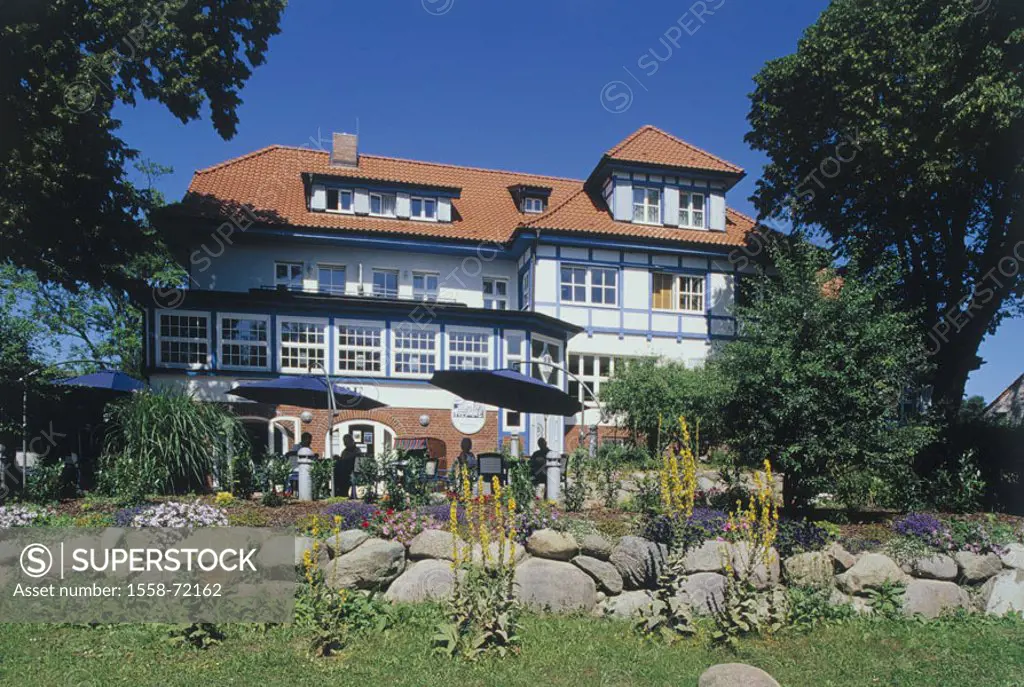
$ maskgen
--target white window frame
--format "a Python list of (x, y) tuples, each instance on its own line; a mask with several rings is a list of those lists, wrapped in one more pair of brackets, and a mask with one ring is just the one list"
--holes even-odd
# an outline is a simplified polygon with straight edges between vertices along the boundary
[[(155, 339), (155, 352), (158, 366), (165, 368), (201, 370), (210, 369), (212, 346), (212, 334), (211, 327), (212, 321), (211, 312), (187, 310), (156, 310), (155, 315), (155, 324), (154, 329)], [(163, 316), (177, 316), (206, 318), (206, 339), (187, 337), (162, 337), (161, 332), (161, 321)], [(164, 361), (161, 343), (165, 341), (183, 343), (206, 343), (206, 363), (181, 363)]]
[[(517, 369), (515, 363), (524, 363), (528, 359), (530, 342), (525, 331), (519, 330), (504, 330), (501, 341), (504, 351), (504, 368)], [(526, 432), (526, 413), (503, 409), (503, 430), (518, 433)], [(509, 346), (508, 336), (518, 336), (521, 340), (521, 347), (519, 353), (512, 353)], [(509, 424), (509, 413), (519, 413), (519, 424)], [(529, 376), (530, 370), (523, 365), (519, 365), (518, 371), (525, 375)]]
[[(498, 277), (484, 276), (482, 279), (482, 288), (483, 304), (485, 309), (504, 310), (509, 310), (511, 304), (509, 290), (510, 280), (505, 277)], [(499, 295), (496, 290), (498, 283), (503, 283), (505, 287), (505, 295)], [(492, 285), (491, 294), (486, 294), (486, 286), (489, 281)], [(498, 302), (504, 302), (505, 307), (501, 308), (495, 307)], [(488, 307), (487, 300), (492, 301), (492, 305)]]
[[(438, 210), (439, 202), (436, 197), (414, 196), (410, 196), (409, 207), (410, 219), (420, 221), (425, 221), (438, 222)], [(432, 216), (424, 214), (427, 202), (434, 203), (434, 212)], [(421, 203), (421, 213), (418, 215), (413, 212), (413, 204), (418, 201)]]
[[(494, 357), (493, 342), (494, 335), (492, 330), (480, 328), (446, 327), (445, 335), (446, 339), (446, 350), (445, 369), (452, 370), (492, 370)], [(483, 337), (484, 347), (483, 352), (469, 351), (456, 351), (456, 343), (459, 336)], [(462, 365), (453, 365), (453, 359), (458, 356), (475, 359), (474, 364), (470, 366)]]
[[(632, 199), (632, 219), (633, 223), (652, 225), (662, 225), (661, 212), (663, 193), (661, 189), (647, 186), (633, 186), (634, 197)], [(643, 192), (643, 201), (637, 202), (635, 195), (638, 191)], [(657, 197), (656, 201), (652, 204), (649, 194), (654, 193)], [(652, 208), (656, 217), (653, 220), (648, 219)], [(641, 219), (637, 218), (638, 209), (640, 211)]]
[(286, 344), (283, 340), (283, 323), (288, 322), (321, 326), (324, 338), (323, 344), (314, 344), (290, 343), (286, 345), (307, 348), (322, 348), (323, 354), (323, 365), (326, 367), (330, 358), (330, 347), (333, 345), (329, 320), (325, 318), (316, 318), (289, 316), (278, 316), (276, 320), (276, 340), (278, 368), (279, 372), (288, 373), (305, 374), (309, 373), (308, 368), (285, 367), (283, 350)]
[[(671, 299), (672, 307), (668, 309), (654, 307), (654, 293), (651, 294), (651, 309), (658, 312), (678, 312), (694, 314), (705, 314), (707, 309), (706, 275), (682, 274), (655, 271), (655, 274), (669, 275), (672, 279), (672, 295)], [(699, 294), (701, 296), (702, 308), (693, 310), (683, 309), (680, 304), (683, 293), (682, 288), (682, 279), (691, 279), (698, 280), (701, 284), (701, 290)], [(685, 292), (691, 296), (698, 295), (697, 292)]]
[[(607, 308), (617, 308), (619, 300), (620, 277), (618, 269), (610, 267), (594, 266), (567, 262), (559, 264), (559, 294), (561, 303)], [(615, 275), (615, 286), (610, 288), (607, 284), (594, 285), (594, 271), (609, 272)], [(581, 285), (574, 280), (570, 282), (563, 281), (563, 269), (582, 270), (584, 279)], [(612, 288), (613, 293), (613, 299), (612, 303), (602, 302), (596, 302), (593, 298), (593, 288), (601, 288), (603, 293)], [(584, 289), (584, 299), (566, 298), (561, 291), (567, 284), (572, 291), (582, 285)]]
[[(685, 191), (680, 190), (680, 195), (679, 214), (678, 223), (681, 228), (703, 229), (707, 228), (707, 208), (708, 198), (706, 193)], [(701, 209), (695, 211), (693, 202), (695, 197), (701, 197)], [(694, 212), (701, 212), (701, 222), (697, 223), (692, 221), (694, 217)]]
[(530, 308), (533, 302), (532, 285), (532, 265), (528, 263), (526, 270), (522, 274), (519, 284), (521, 288), (520, 293), (520, 310), (526, 310)]
[[(400, 291), (401, 275), (400, 271), (396, 269), (380, 268), (373, 268), (371, 272), (371, 293), (374, 297), (389, 298), (398, 298)], [(395, 278), (395, 289), (393, 294), (383, 293), (377, 293), (376, 289), (375, 278), (378, 273), (394, 274)]]
[[(412, 278), (413, 299), (417, 301), (430, 302), (436, 302), (440, 295), (440, 288), (441, 282), (439, 273), (426, 271), (412, 271)], [(433, 290), (426, 287), (426, 280), (433, 277), (436, 281), (436, 286)], [(416, 286), (417, 278), (422, 278), (424, 281), (424, 285), (421, 289)]]
[[(334, 328), (334, 374), (349, 376), (386, 376), (388, 367), (387, 354), (387, 344), (388, 330), (385, 322), (379, 321), (351, 320), (336, 320)], [(357, 353), (375, 354), (379, 356), (379, 370), (361, 370), (344, 368), (342, 362), (342, 330), (347, 328), (376, 329), (379, 340), (378, 346), (355, 345), (345, 347), (345, 352), (352, 351)]]
[[(436, 371), (441, 369), (440, 344), (440, 327), (436, 325), (425, 325), (413, 324), (405, 321), (397, 326), (393, 326), (390, 331), (390, 360), (392, 376), (406, 378), (428, 378)], [(408, 349), (399, 348), (399, 340), (402, 335), (407, 333), (412, 336), (431, 335), (433, 339), (433, 368), (419, 372), (411, 372), (399, 371), (399, 357), (405, 353)], [(416, 355), (421, 351), (413, 349), (411, 354)]]
[[(317, 263), (316, 268), (317, 272), (316, 276), (317, 280), (317, 293), (326, 293), (332, 295), (345, 295), (347, 292), (347, 279), (348, 275), (347, 266), (342, 264), (322, 263)], [(325, 292), (321, 286), (320, 277), (320, 269), (337, 270), (341, 270), (345, 276), (345, 280), (341, 287), (342, 291), (338, 292), (332, 290)]]
[[(370, 216), (393, 218), (397, 216), (397, 194), (384, 192), (370, 192), (369, 195)], [(381, 212), (377, 213), (372, 211), (374, 197), (380, 198), (380, 204)], [(384, 212), (385, 207), (384, 198), (388, 196), (391, 200), (392, 211), (389, 213)]]
[[(218, 350), (218, 368), (225, 370), (252, 371), (270, 371), (273, 361), (272, 351), (270, 347), (272, 331), (270, 315), (226, 312), (217, 314)], [(259, 321), (265, 324), (266, 340), (261, 342), (257, 341), (237, 340), (224, 338), (223, 325), (225, 319), (233, 319)], [(226, 344), (258, 347), (265, 349), (267, 364), (262, 366), (230, 365), (224, 362), (226, 358), (224, 348)]]
[[(274, 262), (274, 283), (275, 287), (284, 286), (288, 287), (288, 291), (300, 291), (304, 290), (305, 266), (302, 261), (278, 260)], [(278, 267), (285, 265), (289, 267), (289, 275), (286, 281), (281, 281), (277, 274)], [(291, 267), (299, 267), (299, 283), (298, 288), (293, 288), (292, 283)]]
[[(349, 188), (331, 187), (325, 187), (325, 194), (324, 198), (325, 206), (325, 211), (329, 213), (344, 214), (354, 214), (354, 202), (355, 198), (353, 189)], [(338, 205), (337, 209), (331, 209), (328, 204), (327, 194), (332, 191), (338, 192)], [(342, 194), (348, 194), (349, 198), (349, 208), (345, 210), (342, 206)]]
[[(542, 364), (542, 358), (535, 358), (533, 351), (533, 343), (539, 342), (550, 348), (557, 348), (559, 353), (558, 356), (552, 356), (552, 365), (560, 367), (564, 364), (565, 348), (565, 344), (555, 339), (534, 333), (527, 342), (527, 354), (529, 357), (529, 364), (528, 376), (533, 377), (534, 367)], [(557, 388), (562, 389), (565, 376), (560, 369), (553, 369), (555, 381), (552, 382), (534, 377), (535, 378)]]
[[(618, 363), (626, 361), (624, 357), (607, 354), (593, 353), (587, 353), (579, 351), (569, 351), (567, 361), (567, 369), (590, 387), (597, 399), (600, 399), (602, 385), (606, 383), (615, 375)], [(579, 386), (576, 396), (579, 401), (592, 409), (598, 406), (598, 401), (586, 399), (586, 393), (579, 381), (570, 377), (567, 383), (571, 386), (575, 381)], [(600, 358), (607, 358), (609, 362), (608, 375), (602, 375), (600, 371)], [(585, 357), (593, 358), (592, 374), (585, 374)], [(572, 364), (573, 356), (578, 358), (575, 368)]]
[(523, 212), (530, 214), (542, 214), (544, 211), (544, 200), (545, 199), (533, 196), (526, 196), (523, 200)]

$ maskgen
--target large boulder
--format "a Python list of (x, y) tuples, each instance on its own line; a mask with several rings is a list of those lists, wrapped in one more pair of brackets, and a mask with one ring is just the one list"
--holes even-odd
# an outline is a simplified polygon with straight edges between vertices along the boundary
[(833, 543), (826, 549), (826, 553), (831, 557), (836, 572), (840, 573), (850, 569), (855, 565), (857, 558), (838, 543)]
[(426, 559), (414, 563), (390, 585), (385, 595), (386, 599), (397, 602), (410, 603), (432, 600), (441, 600), (449, 598), (453, 592), (456, 578), (451, 562), (442, 560)]
[[(455, 537), (449, 532), (435, 529), (428, 529), (421, 532), (412, 539), (409, 545), (409, 557), (415, 560), (425, 559), (446, 560), (453, 560), (454, 554)], [(460, 537), (458, 541), (460, 553), (468, 548), (467, 544)]]
[(405, 547), (399, 542), (376, 539), (369, 539), (354, 550), (332, 560), (323, 567), (327, 584), (336, 588), (383, 589), (401, 574), (405, 567)]
[(908, 615), (920, 615), (930, 619), (938, 617), (942, 612), (957, 608), (970, 608), (970, 598), (967, 592), (953, 582), (927, 579), (912, 579), (907, 584), (903, 598), (903, 610)]
[(613, 564), (585, 555), (581, 555), (574, 558), (571, 562), (592, 577), (602, 591), (610, 595), (617, 595), (623, 592), (623, 578)]
[(884, 555), (876, 553), (866, 553), (860, 557), (850, 569), (836, 577), (836, 582), (841, 590), (849, 594), (863, 593), (866, 589), (877, 589), (888, 583), (893, 584), (905, 584), (907, 577), (892, 559)]
[(909, 563), (909, 573), (915, 577), (927, 579), (942, 580), (954, 580), (958, 572), (958, 566), (951, 556), (943, 554), (934, 554), (930, 556), (917, 558)]
[(780, 687), (779, 683), (766, 672), (753, 666), (737, 663), (727, 663), (713, 666), (704, 672), (699, 679), (698, 687)]
[(724, 598), (726, 579), (723, 575), (709, 572), (694, 573), (686, 577), (681, 584), (679, 592), (682, 601), (690, 607), (695, 615), (709, 615), (715, 610), (721, 608)]
[(654, 588), (666, 562), (667, 550), (664, 545), (660, 545), (643, 538), (634, 536), (623, 536), (613, 551), (609, 559), (622, 576), (625, 590), (649, 588)]
[(728, 548), (726, 542), (715, 540), (706, 541), (700, 546), (687, 551), (683, 559), (684, 570), (689, 573), (704, 572), (713, 572), (720, 573), (724, 571), (728, 553)]
[[(320, 541), (318, 546), (313, 538), (304, 536), (295, 537), (295, 567), (304, 567), (305, 555), (308, 550), (311, 554), (311, 556), (315, 556), (314, 565), (319, 566), (326, 565), (330, 558), (328, 547), (324, 541)], [(312, 552), (316, 550), (315, 554)]]
[(614, 547), (610, 541), (600, 534), (589, 534), (584, 536), (580, 544), (580, 550), (581, 554), (604, 561), (609, 560)]
[(572, 564), (539, 558), (530, 558), (515, 569), (515, 586), (517, 598), (527, 606), (537, 610), (548, 610), (556, 612), (577, 611), (591, 611), (597, 602), (597, 591), (595, 583), (591, 577)]
[(652, 593), (648, 590), (625, 591), (617, 596), (610, 597), (602, 603), (604, 615), (618, 619), (634, 619), (639, 615), (645, 614), (653, 607), (659, 607), (663, 606), (662, 602), (655, 599)]
[(745, 576), (750, 583), (757, 589), (761, 590), (766, 589), (779, 583), (781, 569), (778, 552), (773, 548), (765, 553), (754, 548), (749, 542), (743, 541), (736, 543), (731, 543), (727, 545), (728, 554), (732, 567), (741, 578)]
[[(488, 554), (486, 562), (486, 567), (490, 569), (495, 567), (499, 562), (509, 564), (516, 565), (527, 557), (527, 552), (523, 545), (515, 543), (513, 548), (505, 547), (503, 554), (499, 542), (491, 541), (488, 547)], [(474, 564), (484, 564), (483, 549), (479, 543), (475, 543), (472, 548), (471, 559)]]
[(542, 529), (532, 533), (526, 543), (526, 549), (533, 556), (552, 560), (569, 561), (579, 553), (579, 546), (572, 536), (550, 529)]
[(368, 533), (362, 530), (353, 530), (341, 531), (338, 535), (330, 537), (326, 540), (331, 552), (332, 558), (348, 553), (367, 541), (370, 537)]
[(988, 614), (1000, 616), (1013, 612), (1024, 612), (1024, 570), (1009, 569), (991, 578), (980, 588), (979, 603), (981, 609)]
[(1002, 564), (1006, 567), (1020, 570), (1024, 570), (1024, 544), (1019, 544), (1015, 543), (1007, 545), (1005, 551), (1001, 557)]
[(977, 554), (966, 551), (960, 551), (953, 556), (959, 568), (961, 580), (966, 583), (971, 584), (981, 583), (1000, 572), (1002, 568), (1002, 562), (999, 556), (993, 553), (983, 554)]
[(826, 589), (833, 587), (834, 583), (834, 568), (832, 559), (826, 552), (811, 552), (793, 555), (783, 561), (784, 576), (790, 585)]

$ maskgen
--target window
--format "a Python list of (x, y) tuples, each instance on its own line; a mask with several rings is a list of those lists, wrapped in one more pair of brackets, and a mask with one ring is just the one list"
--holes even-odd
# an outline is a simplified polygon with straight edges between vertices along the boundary
[(220, 342), (220, 367), (227, 369), (269, 369), (269, 340), (268, 336), (269, 326), (269, 318), (262, 316), (240, 315), (223, 315), (219, 315)]
[(677, 310), (687, 312), (704, 312), (704, 277), (655, 273), (652, 280), (652, 308), (663, 310)]
[(532, 293), (531, 286), (531, 267), (528, 265), (526, 269), (521, 275), (520, 284), (521, 289), (520, 298), (520, 308), (524, 310), (529, 309), (531, 302), (531, 297)]
[(290, 290), (294, 290), (299, 291), (303, 290), (303, 264), (299, 262), (275, 262), (275, 286), (279, 287), (283, 286)]
[(344, 266), (318, 265), (318, 291), (321, 293), (327, 293), (335, 295), (344, 295), (346, 291), (346, 271)]
[(549, 356), (551, 365), (562, 365), (561, 346), (556, 343), (547, 341), (535, 336), (530, 343), (532, 366), (531, 376), (538, 380), (554, 386), (561, 387), (561, 376), (559, 370), (545, 363)]
[(345, 189), (326, 188), (326, 210), (334, 212), (352, 212), (353, 191)]
[(661, 193), (660, 189), (646, 188), (641, 187), (633, 189), (633, 222), (649, 224), (661, 224), (660, 205)]
[(561, 266), (561, 300), (564, 302), (573, 302), (586, 303), (586, 283), (587, 271), (585, 267)]
[(561, 269), (561, 298), (562, 302), (579, 303), (588, 303), (600, 305), (617, 305), (617, 289), (618, 271), (614, 269), (600, 268), (591, 268), (568, 265), (563, 265)]
[(525, 197), (523, 200), (523, 211), (526, 213), (531, 213), (538, 214), (543, 212), (545, 203), (543, 198), (535, 197)]
[(480, 370), (491, 369), (491, 362), (489, 346), (491, 334), (487, 333), (476, 333), (448, 331), (448, 368), (454, 370)]
[(171, 313), (158, 312), (158, 362), (162, 365), (179, 367), (198, 368), (207, 366), (209, 362), (210, 340), (209, 333), (209, 316), (204, 313), (188, 313), (179, 311)]
[(379, 216), (394, 217), (396, 213), (396, 194), (374, 193), (369, 193), (370, 203), (370, 214)]
[(280, 367), (282, 371), (307, 372), (311, 366), (324, 366), (326, 359), (326, 322), (321, 320), (305, 320), (281, 318), (279, 324)]
[(437, 274), (429, 273), (413, 272), (413, 294), (414, 300), (423, 301), (436, 301), (439, 293), (439, 278)]
[(398, 298), (398, 284), (399, 274), (397, 270), (373, 270), (373, 295), (379, 297), (394, 298)]
[(412, 197), (410, 200), (410, 215), (412, 219), (435, 220), (437, 215), (437, 201), (433, 198), (426, 198)]
[[(582, 379), (591, 390), (600, 397), (602, 383), (606, 383), (613, 375), (616, 369), (620, 369), (624, 364), (623, 360), (602, 355), (574, 354), (570, 353), (568, 371)], [(569, 376), (568, 385), (568, 394), (582, 402), (597, 402), (592, 394), (578, 381)]]
[(378, 373), (382, 372), (383, 348), (382, 343), (384, 330), (382, 326), (369, 324), (366, 325), (351, 323), (338, 325), (338, 358), (337, 367), (340, 372), (351, 372)]
[(483, 277), (483, 286), (484, 308), (488, 309), (503, 310), (508, 309), (508, 280), (495, 278)]
[[(526, 340), (523, 332), (506, 331), (504, 335), (505, 343), (505, 367), (527, 374), (527, 370), (519, 368), (524, 359), (525, 345)], [(505, 410), (503, 427), (507, 431), (519, 432), (525, 429), (524, 415), (518, 411)]]
[(433, 373), (437, 366), (437, 333), (433, 330), (413, 330), (408, 327), (402, 327), (394, 330), (394, 370), (395, 374), (414, 375), (428, 375)]
[(705, 195), (700, 193), (690, 193), (680, 192), (679, 226), (684, 227), (698, 228), (702, 229), (705, 228)]

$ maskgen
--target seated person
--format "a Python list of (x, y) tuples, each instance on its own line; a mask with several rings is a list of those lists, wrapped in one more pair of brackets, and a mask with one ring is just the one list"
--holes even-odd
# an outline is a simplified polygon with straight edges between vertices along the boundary
[(361, 454), (351, 435), (346, 434), (343, 439), (344, 448), (340, 456), (334, 459), (334, 496), (341, 496), (355, 498), (354, 485), (354, 476), (357, 460)]
[(537, 488), (542, 487), (546, 489), (547, 479), (547, 460), (550, 450), (545, 439), (541, 437), (538, 441), (538, 448), (530, 457), (530, 465), (531, 479), (536, 491), (540, 491), (543, 495), (543, 490)]

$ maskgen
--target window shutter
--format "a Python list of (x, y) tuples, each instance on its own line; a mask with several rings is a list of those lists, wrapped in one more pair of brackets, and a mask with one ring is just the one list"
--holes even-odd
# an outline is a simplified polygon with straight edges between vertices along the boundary
[(616, 179), (613, 195), (614, 220), (630, 222), (633, 216), (633, 208), (632, 185), (631, 181), (623, 179)]
[(396, 215), (400, 218), (410, 218), (410, 195), (407, 193), (397, 193), (396, 210)]
[(677, 187), (667, 186), (664, 192), (664, 224), (671, 226), (678, 226), (680, 194)]
[(437, 211), (438, 221), (445, 222), (452, 222), (452, 213), (451, 200), (448, 198), (439, 198), (438, 200)]
[(726, 205), (724, 195), (714, 193), (710, 195), (709, 214), (709, 221), (708, 225), (711, 230), (722, 231), (726, 231)]
[(652, 307), (656, 309), (673, 309), (673, 290), (674, 276), (670, 274), (658, 273), (654, 273), (652, 281)]
[(322, 185), (313, 185), (312, 188), (310, 202), (310, 206), (311, 210), (322, 211), (326, 209), (326, 188)]
[(369, 193), (367, 189), (360, 189), (358, 188), (354, 190), (354, 199), (353, 204), (355, 213), (360, 214), (368, 214), (370, 210), (369, 199)]

